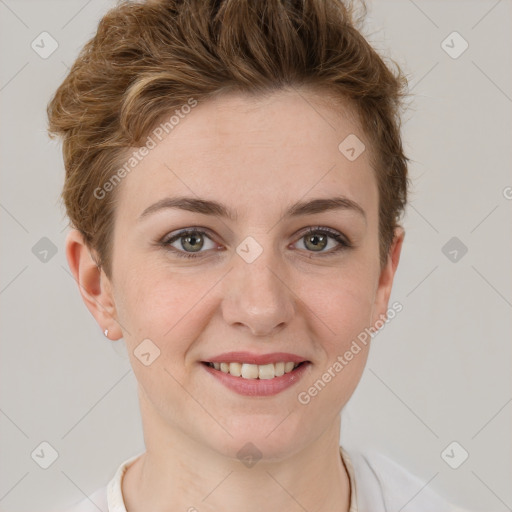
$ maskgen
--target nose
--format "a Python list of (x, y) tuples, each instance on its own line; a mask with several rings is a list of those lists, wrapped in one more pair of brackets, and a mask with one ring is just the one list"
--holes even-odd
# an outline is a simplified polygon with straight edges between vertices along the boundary
[(222, 304), (222, 315), (228, 325), (247, 330), (252, 334), (259, 337), (270, 336), (280, 331), (289, 324), (295, 312), (294, 297), (290, 283), (287, 282), (286, 275), (281, 266), (277, 264), (277, 258), (273, 255), (271, 250), (265, 250), (256, 260), (249, 263), (237, 254), (233, 257), (233, 267), (224, 280), (224, 292)]

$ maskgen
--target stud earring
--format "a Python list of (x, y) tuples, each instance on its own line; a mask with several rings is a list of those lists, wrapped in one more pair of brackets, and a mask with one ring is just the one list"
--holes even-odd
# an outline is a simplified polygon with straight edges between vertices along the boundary
[(108, 331), (109, 333), (108, 329), (105, 329), (104, 333), (105, 337), (109, 338), (108, 337)]

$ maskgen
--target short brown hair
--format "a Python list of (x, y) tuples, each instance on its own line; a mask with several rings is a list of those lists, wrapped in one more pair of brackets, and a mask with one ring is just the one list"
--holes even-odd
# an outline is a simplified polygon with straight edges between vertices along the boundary
[(406, 204), (408, 183), (406, 157), (403, 152), (400, 130), (400, 114), (407, 81), (397, 65), (393, 72), (357, 29), (354, 6), (335, 0), (159, 0), (145, 3), (121, 2), (103, 17), (93, 38), (87, 42), (48, 106), (49, 134), (62, 136), (66, 176), (62, 195), (71, 224), (82, 232), (89, 247), (95, 250), (106, 273), (110, 276), (111, 266), (110, 256), (116, 194), (115, 190), (102, 200), (96, 198), (94, 191), (112, 177), (129, 148), (139, 145), (163, 115), (184, 104), (192, 97), (201, 102), (224, 90), (263, 95), (289, 87), (301, 86), (327, 91), (334, 97), (345, 100), (353, 107), (370, 142), (379, 193), (379, 242), (381, 266), (385, 264), (394, 233)]

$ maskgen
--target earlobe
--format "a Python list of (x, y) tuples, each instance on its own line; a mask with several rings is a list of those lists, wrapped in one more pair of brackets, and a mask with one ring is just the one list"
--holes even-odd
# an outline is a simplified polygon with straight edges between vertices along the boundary
[(114, 340), (122, 337), (122, 332), (117, 321), (116, 309), (110, 281), (104, 272), (98, 265), (84, 239), (83, 235), (78, 230), (74, 229), (68, 235), (66, 241), (66, 253), (68, 264), (79, 289), (83, 301), (96, 320), (102, 331), (108, 330), (108, 338)]

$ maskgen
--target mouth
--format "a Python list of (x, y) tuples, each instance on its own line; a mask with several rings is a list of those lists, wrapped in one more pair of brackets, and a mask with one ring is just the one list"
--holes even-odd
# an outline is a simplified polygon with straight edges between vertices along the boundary
[(268, 397), (276, 395), (297, 384), (308, 371), (312, 364), (309, 360), (299, 362), (279, 362), (260, 365), (236, 362), (201, 362), (201, 367), (213, 378), (213, 382), (218, 382), (231, 391), (247, 397)]
[(289, 361), (285, 361), (260, 365), (247, 363), (233, 362), (211, 362), (203, 361), (202, 364), (210, 368), (214, 371), (242, 379), (253, 380), (272, 380), (294, 372), (300, 367), (311, 364), (309, 361), (295, 362)]

